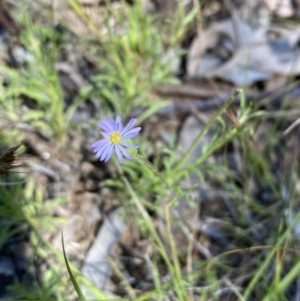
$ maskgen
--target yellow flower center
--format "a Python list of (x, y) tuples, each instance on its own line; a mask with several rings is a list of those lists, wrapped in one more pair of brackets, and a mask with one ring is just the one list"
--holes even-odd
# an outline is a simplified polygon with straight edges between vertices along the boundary
[(111, 143), (115, 144), (119, 144), (121, 141), (121, 134), (118, 132), (113, 132), (110, 137), (109, 139)]

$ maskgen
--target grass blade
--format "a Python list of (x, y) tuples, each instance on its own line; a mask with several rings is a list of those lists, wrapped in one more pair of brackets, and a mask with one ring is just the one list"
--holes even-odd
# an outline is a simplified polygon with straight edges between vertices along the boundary
[(73, 274), (69, 264), (68, 261), (65, 250), (64, 244), (63, 233), (62, 235), (62, 242), (63, 254), (66, 266), (72, 282), (75, 289), (78, 295), (80, 301), (87, 301), (84, 296)]

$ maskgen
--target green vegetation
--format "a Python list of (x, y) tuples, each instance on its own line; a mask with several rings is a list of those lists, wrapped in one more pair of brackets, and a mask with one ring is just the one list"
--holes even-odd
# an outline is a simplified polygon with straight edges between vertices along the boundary
[[(277, 116), (247, 103), (246, 93), (242, 90), (233, 94), (202, 129), (192, 145), (181, 156), (176, 152), (174, 139), (152, 161), (153, 165), (145, 161), (154, 146), (142, 135), (135, 139), (141, 156), (120, 166), (116, 160), (111, 161), (114, 170), (98, 185), (102, 188), (111, 187), (124, 206), (125, 217), (134, 216), (141, 229), (142, 237), (151, 241), (153, 257), (149, 258), (153, 280), (153, 287), (146, 291), (137, 293), (120, 270), (118, 272), (125, 291), (124, 296), (117, 300), (165, 300), (164, 296), (173, 294), (178, 301), (207, 300), (219, 300), (224, 288), (230, 289), (235, 300), (274, 300), (289, 300), (285, 293), (295, 284), (300, 271), (300, 258), (298, 243), (292, 234), (295, 225), (299, 222), (300, 214), (291, 215), (299, 197), (298, 170), (297, 160), (280, 175), (276, 175), (272, 154), (286, 151), (281, 143), (281, 124), (285, 124), (285, 117), (295, 113), (284, 110)], [(92, 76), (91, 82), (80, 88), (72, 104), (66, 104), (60, 78), (55, 66), (56, 60), (65, 43), (75, 43), (68, 34), (62, 37), (51, 25), (36, 25), (25, 6), (17, 14), (22, 25), (20, 41), (31, 56), (22, 66), (16, 67), (0, 64), (0, 113), (8, 128), (17, 132), (11, 132), (0, 128), (1, 140), (10, 139), (14, 145), (27, 136), (17, 124), (25, 124), (33, 131), (45, 131), (55, 149), (57, 157), (70, 150), (70, 132), (82, 135), (82, 124), (72, 124), (72, 118), (81, 103), (93, 97), (102, 107), (88, 123), (95, 124), (99, 118), (119, 114), (126, 120), (134, 110), (143, 110), (137, 119), (140, 125), (169, 103), (151, 98), (151, 90), (158, 84), (177, 81), (170, 74), (172, 60), (166, 60), (166, 53), (177, 45), (186, 31), (195, 21), (197, 8), (187, 15), (180, 9), (176, 24), (169, 22), (165, 33), (155, 16), (148, 14), (137, 4), (130, 6), (122, 2), (123, 10), (110, 6), (105, 21), (105, 33), (100, 33), (77, 2), (70, 1), (73, 9), (94, 33), (91, 39), (77, 38), (76, 43), (82, 43), (101, 72)], [(21, 282), (8, 288), (15, 294), (12, 300), (73, 300), (77, 292), (79, 300), (86, 300), (80, 287), (88, 288), (97, 300), (110, 300), (111, 298), (86, 279), (66, 255), (65, 242), (62, 254), (43, 233), (58, 233), (66, 220), (54, 216), (54, 207), (68, 203), (70, 196), (58, 197), (46, 201), (44, 187), (35, 183), (31, 174), (12, 174), (0, 178), (0, 224), (0, 248), (17, 233), (24, 231), (28, 232), (34, 255), (31, 262), (51, 258), (52, 262), (42, 274), (42, 279), (34, 279), (31, 287)], [(203, 249), (194, 246), (195, 229), (191, 229), (173, 211), (183, 197), (196, 207), (192, 191), (208, 181), (229, 197), (232, 216), (219, 218), (219, 225), (225, 226), (229, 248), (214, 255), (196, 239)], [(274, 198), (266, 205), (251, 192), (253, 182), (260, 187), (267, 187)], [(265, 138), (262, 149), (258, 149), (256, 135), (266, 124), (270, 125), (274, 119), (278, 122), (272, 129), (272, 134)], [(229, 144), (239, 149), (241, 167), (232, 168), (226, 156)], [(198, 143), (209, 131), (213, 131), (213, 135), (197, 159), (191, 163), (190, 157)], [(173, 229), (179, 229), (185, 234), (189, 245), (179, 247)], [(241, 97), (241, 103), (236, 112), (229, 108), (235, 97)], [(156, 219), (164, 220), (166, 232), (162, 236)], [(110, 24), (111, 19), (116, 20), (120, 33), (112, 32)], [(180, 185), (192, 176), (197, 176), (197, 184)], [(208, 160), (216, 153), (220, 154), (218, 162)], [(239, 256), (248, 262), (241, 264), (235, 263)], [(267, 231), (258, 238), (260, 228)], [(30, 103), (24, 112), (21, 106)], [(290, 213), (291, 217), (288, 226), (286, 220)], [(235, 172), (239, 168), (239, 177)]]

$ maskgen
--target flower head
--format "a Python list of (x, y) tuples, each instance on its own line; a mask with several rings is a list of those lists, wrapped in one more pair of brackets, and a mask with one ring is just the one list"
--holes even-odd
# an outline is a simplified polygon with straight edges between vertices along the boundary
[(103, 135), (104, 139), (99, 140), (91, 145), (95, 154), (96, 158), (100, 158), (100, 161), (104, 161), (107, 162), (111, 157), (115, 149), (119, 161), (123, 164), (124, 160), (123, 156), (130, 160), (132, 159), (132, 155), (125, 148), (134, 149), (138, 148), (138, 146), (127, 142), (126, 139), (130, 139), (136, 137), (141, 129), (141, 127), (131, 129), (136, 122), (136, 119), (132, 118), (123, 130), (123, 128), (120, 116), (117, 116), (115, 123), (112, 118), (107, 120), (105, 119), (98, 122), (98, 125), (105, 131), (100, 133)]

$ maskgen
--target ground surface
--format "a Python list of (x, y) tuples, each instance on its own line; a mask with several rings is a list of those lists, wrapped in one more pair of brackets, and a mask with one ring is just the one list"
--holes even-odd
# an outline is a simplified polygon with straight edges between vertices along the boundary
[[(200, 8), (197, 1), (187, 1), (184, 8), (171, 1), (142, 1), (140, 7), (120, 1), (107, 2), (89, 1), (52, 2), (52, 6), (43, 1), (33, 1), (29, 6), (6, 0), (0, 7), (0, 76), (2, 84), (0, 89), (0, 169), (1, 173), (0, 202), (0, 300), (74, 300), (78, 298), (62, 255), (62, 231), (66, 254), (73, 266), (73, 272), (86, 298), (100, 300), (117, 297), (138, 300), (299, 300), (299, 189), (299, 80), (300, 68), (299, 53), (300, 29), (298, 23), (300, 8), (298, 1), (284, 1), (278, 6), (275, 1), (202, 1)], [(101, 138), (96, 120), (121, 115), (124, 123), (134, 116), (142, 129), (135, 141), (144, 159), (128, 161), (120, 167), (113, 159), (106, 164), (95, 158), (90, 145)], [(15, 162), (9, 148), (20, 144)], [(7, 163), (9, 158), (18, 166), (11, 169)]]

